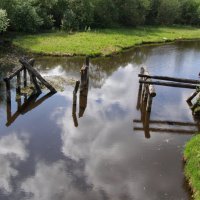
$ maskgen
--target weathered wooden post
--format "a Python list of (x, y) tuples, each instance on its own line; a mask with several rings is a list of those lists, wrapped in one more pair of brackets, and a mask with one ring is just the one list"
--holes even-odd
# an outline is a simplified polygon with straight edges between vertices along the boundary
[(88, 93), (89, 77), (89, 57), (86, 57), (86, 61), (82, 68), (81, 69), (81, 85), (80, 89), (79, 106), (79, 117), (82, 117), (87, 106), (87, 99)]
[(74, 126), (77, 127), (78, 127), (78, 122), (76, 113), (77, 107), (77, 93), (79, 88), (80, 82), (81, 81), (76, 81), (75, 87), (73, 93), (73, 100), (72, 111), (72, 115), (74, 123)]
[(12, 115), (11, 110), (11, 91), (10, 84), (10, 80), (5, 78), (4, 80), (6, 84), (6, 100), (7, 114), (7, 121), (9, 121)]
[[(141, 105), (141, 100), (143, 88), (143, 84), (141, 83), (139, 83), (138, 97), (137, 102), (137, 110), (139, 110)], [(140, 72), (142, 74), (144, 74), (144, 69), (145, 68), (141, 67)], [(140, 79), (141, 80), (143, 80), (142, 76)]]
[(21, 92), (21, 74), (22, 73), (18, 72), (17, 77), (17, 84), (16, 91), (19, 96)]
[(147, 105), (148, 95), (147, 87), (148, 86), (144, 85), (144, 90), (143, 94), (144, 92), (143, 96), (141, 109), (142, 117), (141, 115), (141, 119), (144, 123), (146, 113), (146, 109)]
[(27, 71), (25, 67), (23, 70), (24, 86), (25, 87), (27, 87)]
[(88, 89), (88, 83), (87, 81), (87, 85), (84, 86), (80, 92), (79, 103), (79, 118), (83, 116), (84, 113), (87, 106)]
[(11, 100), (11, 91), (10, 88), (11, 90), (10, 85), (10, 80), (6, 78), (4, 80), (6, 84), (6, 92), (7, 100)]
[(80, 71), (81, 73), (81, 91), (83, 87), (84, 89), (85, 84), (86, 86), (89, 78), (89, 57), (86, 57), (86, 59), (85, 63), (81, 69)]

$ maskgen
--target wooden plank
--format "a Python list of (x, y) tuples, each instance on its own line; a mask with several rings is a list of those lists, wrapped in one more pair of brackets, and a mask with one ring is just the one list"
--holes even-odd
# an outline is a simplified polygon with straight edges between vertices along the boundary
[(138, 82), (146, 84), (159, 85), (171, 87), (185, 88), (190, 89), (195, 89), (199, 86), (197, 85), (182, 83), (167, 82), (153, 81), (140, 81)]
[[(194, 133), (198, 130), (189, 130), (173, 129), (155, 128), (149, 128), (149, 131), (152, 132), (168, 133), (172, 133), (183, 134), (196, 134)], [(145, 131), (145, 129), (141, 127), (134, 127), (134, 130), (137, 131)]]
[(56, 92), (55, 88), (48, 83), (36, 70), (32, 67), (30, 63), (29, 63), (25, 60), (23, 59), (21, 59), (19, 60), (22, 65), (27, 68), (28, 71), (35, 75), (38, 80), (43, 84), (52, 92)]
[(172, 81), (177, 82), (184, 83), (199, 84), (200, 84), (200, 81), (199, 80), (187, 79), (183, 78), (179, 78), (164, 76), (153, 76), (145, 74), (140, 74), (138, 75), (139, 77), (148, 78), (160, 80)]
[[(180, 126), (197, 126), (197, 125), (196, 123), (186, 122), (172, 121), (168, 120), (170, 121), (166, 120), (167, 121), (162, 120), (164, 121), (160, 120), (150, 120), (149, 123), (152, 124), (160, 124), (175, 126), (173, 125)], [(139, 119), (137, 119), (132, 121), (135, 123), (141, 123), (143, 122)]]

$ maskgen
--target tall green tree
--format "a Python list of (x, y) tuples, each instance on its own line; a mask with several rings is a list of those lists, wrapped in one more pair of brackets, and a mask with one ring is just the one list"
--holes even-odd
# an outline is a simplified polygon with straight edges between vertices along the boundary
[(181, 13), (181, 18), (180, 22), (184, 23), (182, 24), (200, 25), (200, 0), (182, 0), (181, 3), (182, 12)]

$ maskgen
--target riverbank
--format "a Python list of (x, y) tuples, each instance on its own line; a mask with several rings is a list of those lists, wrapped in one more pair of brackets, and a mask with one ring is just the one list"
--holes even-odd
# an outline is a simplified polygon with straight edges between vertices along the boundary
[(193, 199), (196, 200), (200, 200), (200, 135), (193, 137), (186, 145), (186, 147), (184, 153), (184, 158), (186, 162), (185, 167), (185, 174), (191, 188), (193, 193)]
[(200, 30), (199, 28), (180, 26), (174, 26), (172, 27), (151, 27), (125, 28), (111, 29), (93, 30), (88, 32), (84, 32), (70, 33), (54, 31), (55, 32), (37, 34), (33, 35), (22, 35), (16, 36), (13, 40), (13, 44), (16, 46), (26, 50), (28, 52), (42, 55), (57, 56), (90, 56), (94, 57), (101, 56), (106, 56), (118, 53), (124, 50), (132, 47), (146, 44), (159, 43), (171, 42), (176, 40), (193, 39), (200, 39)]

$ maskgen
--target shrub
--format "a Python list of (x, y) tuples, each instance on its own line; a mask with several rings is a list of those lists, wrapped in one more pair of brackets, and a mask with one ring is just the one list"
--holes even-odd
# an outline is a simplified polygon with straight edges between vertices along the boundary
[(7, 29), (9, 25), (9, 19), (7, 18), (7, 14), (5, 10), (0, 9), (0, 32), (5, 32)]
[(35, 32), (42, 26), (43, 22), (42, 18), (40, 17), (39, 17), (38, 13), (37, 13), (35, 8), (28, 2), (24, 2), (26, 1), (22, 2), (16, 6), (12, 21), (13, 23), (14, 29), (18, 31), (25, 32)]

